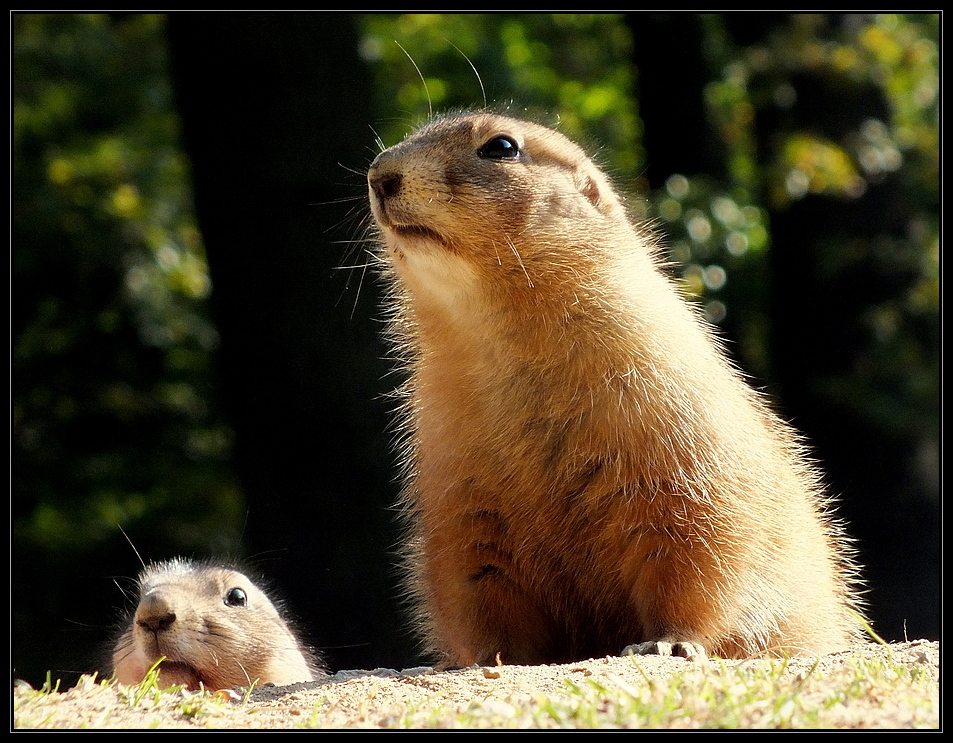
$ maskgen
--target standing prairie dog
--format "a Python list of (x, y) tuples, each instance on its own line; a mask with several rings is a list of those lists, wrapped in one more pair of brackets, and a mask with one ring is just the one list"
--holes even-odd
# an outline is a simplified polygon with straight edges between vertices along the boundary
[(623, 652), (732, 657), (769, 653), (827, 652), (847, 646), (859, 637), (854, 567), (840, 529), (829, 516), (819, 479), (796, 437), (726, 360), (712, 331), (660, 270), (652, 240), (632, 224), (609, 182), (579, 147), (555, 131), (524, 121), (477, 111), (436, 119), (377, 156), (368, 172), (369, 194), (390, 287), (391, 328), (409, 371), (403, 408), (404, 501), (411, 532), (407, 550), (411, 586), (429, 646), (451, 664), (564, 662)]
[(275, 606), (263, 592), (242, 573), (214, 564), (174, 559), (167, 562), (149, 566), (138, 576), (139, 593), (137, 607), (113, 650), (111, 671), (119, 683), (138, 684), (161, 656), (166, 658), (159, 667), (159, 679), (162, 686), (183, 685), (194, 691), (202, 685), (210, 691), (270, 683), (280, 685), (315, 680), (321, 672), (317, 658), (301, 644)]

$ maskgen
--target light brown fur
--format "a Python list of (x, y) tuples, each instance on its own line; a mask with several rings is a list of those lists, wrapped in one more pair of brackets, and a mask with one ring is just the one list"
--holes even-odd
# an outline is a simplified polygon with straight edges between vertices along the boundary
[[(439, 118), (379, 155), (369, 170), (370, 197), (391, 285), (392, 328), (409, 368), (404, 414), (405, 503), (410, 520), (411, 589), (419, 603), (428, 642), (448, 663), (535, 663), (569, 661), (624, 651), (741, 657), (763, 653), (825, 652), (845, 647), (858, 636), (852, 564), (839, 527), (829, 518), (821, 485), (796, 436), (727, 362), (713, 333), (660, 270), (651, 239), (632, 225), (607, 179), (577, 146), (558, 133), (530, 123), (483, 112)], [(518, 155), (510, 158), (499, 137), (516, 144)]]
[(142, 681), (147, 671), (162, 657), (166, 658), (159, 667), (159, 681), (162, 686), (179, 685), (195, 690), (201, 685), (210, 690), (249, 687), (252, 683), (281, 685), (314, 680), (321, 672), (317, 658), (301, 644), (269, 598), (242, 573), (220, 566), (177, 559), (147, 567), (139, 577), (138, 607), (113, 649), (111, 674), (121, 683), (136, 684)]

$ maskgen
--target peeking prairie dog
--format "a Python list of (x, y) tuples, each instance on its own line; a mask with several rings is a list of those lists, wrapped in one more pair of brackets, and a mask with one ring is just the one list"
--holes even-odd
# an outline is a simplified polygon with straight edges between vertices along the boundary
[(391, 328), (408, 370), (403, 407), (404, 502), (410, 528), (407, 564), (427, 643), (449, 663), (540, 663), (563, 662), (624, 652), (733, 657), (769, 653), (828, 652), (845, 647), (859, 637), (854, 565), (840, 528), (828, 514), (828, 499), (796, 436), (727, 361), (714, 334), (660, 269), (652, 239), (631, 223), (609, 182), (579, 147), (557, 132), (523, 121), (478, 111), (438, 118), (378, 155), (368, 170), (369, 195), (390, 288)]
[(166, 658), (159, 667), (162, 686), (183, 685), (195, 691), (201, 685), (210, 690), (249, 686), (253, 683), (280, 685), (315, 680), (321, 673), (317, 658), (301, 644), (275, 606), (263, 592), (242, 573), (214, 564), (175, 559), (147, 567), (140, 575), (138, 605), (113, 650), (111, 671), (120, 683), (137, 684), (161, 656)]

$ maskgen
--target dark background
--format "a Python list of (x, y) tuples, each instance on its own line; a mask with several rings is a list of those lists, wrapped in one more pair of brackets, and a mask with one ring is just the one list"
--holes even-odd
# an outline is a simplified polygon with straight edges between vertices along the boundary
[[(477, 70), (490, 102), (543, 112), (594, 144), (618, 181), (661, 214), (673, 172), (690, 179), (681, 215), (657, 222), (689, 285), (697, 267), (722, 263), (730, 279), (723, 288), (699, 285), (699, 301), (729, 309), (720, 324), (735, 358), (809, 439), (861, 550), (874, 628), (889, 640), (939, 637), (939, 450), (938, 105), (923, 91), (936, 84), (938, 22), (927, 17), (654, 14), (623, 16), (362, 16), (337, 13), (13, 16), (14, 106), (12, 273), (12, 659), (15, 676), (39, 685), (48, 672), (67, 681), (97, 666), (97, 646), (109, 637), (139, 564), (179, 554), (236, 558), (267, 578), (334, 669), (411, 666), (418, 658), (400, 603), (394, 556), (399, 540), (392, 508), (397, 496), (388, 393), (396, 384), (381, 336), (380, 286), (368, 267), (364, 171), (383, 140), (389, 146), (432, 108), (481, 105), (483, 95), (463, 52)], [(839, 185), (832, 165), (827, 183), (796, 197), (777, 188), (790, 143), (803, 133), (836, 146), (865, 178), (862, 194)], [(754, 208), (747, 229), (768, 231), (764, 249), (732, 257), (712, 243), (686, 241), (688, 214), (704, 212), (719, 193)], [(861, 168), (873, 142), (889, 155), (902, 124), (920, 137), (902, 147), (902, 165)], [(899, 107), (887, 79), (922, 89), (912, 112)], [(733, 101), (731, 79), (742, 71), (746, 98)], [(887, 134), (872, 141), (870, 120), (885, 122)], [(604, 89), (602, 109), (585, 95)], [(410, 52), (426, 84), (393, 39)]]

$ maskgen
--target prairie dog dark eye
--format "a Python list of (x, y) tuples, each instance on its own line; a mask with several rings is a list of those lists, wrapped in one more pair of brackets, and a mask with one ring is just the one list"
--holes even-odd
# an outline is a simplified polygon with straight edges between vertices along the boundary
[(232, 607), (243, 607), (247, 606), (247, 596), (244, 590), (236, 587), (229, 590), (225, 597), (224, 601), (225, 605)]
[(492, 138), (479, 148), (477, 152), (480, 158), (498, 160), (515, 159), (519, 157), (521, 153), (519, 146), (513, 138), (507, 135), (499, 135)]

